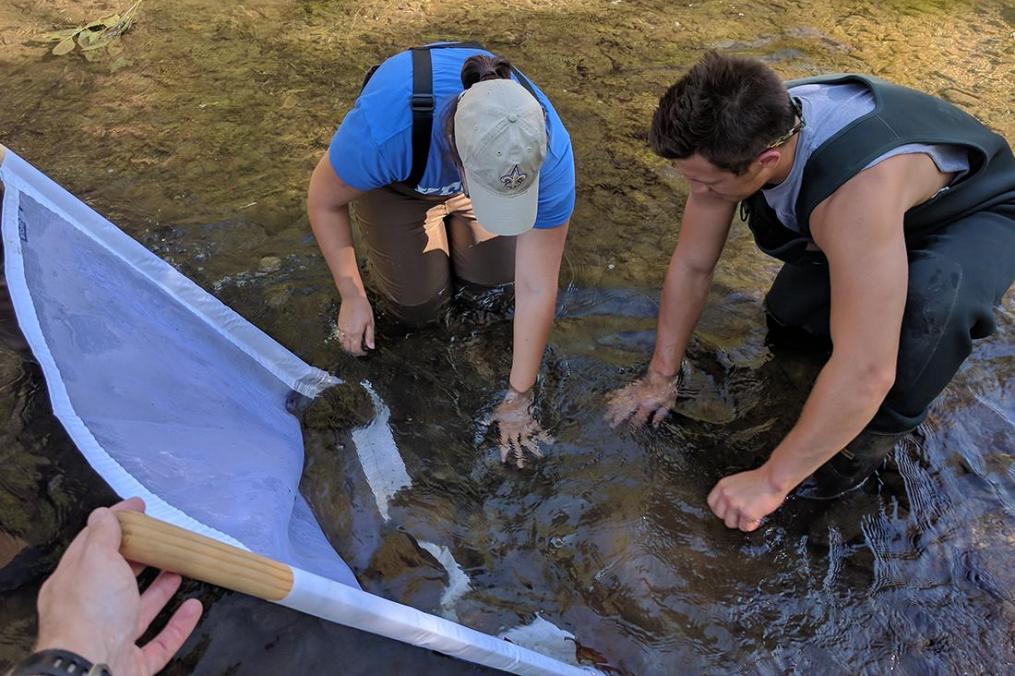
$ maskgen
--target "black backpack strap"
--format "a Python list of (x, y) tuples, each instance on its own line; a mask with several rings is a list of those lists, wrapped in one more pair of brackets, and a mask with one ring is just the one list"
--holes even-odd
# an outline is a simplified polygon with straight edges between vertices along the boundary
[[(450, 42), (411, 48), (413, 85), (410, 106), (412, 113), (412, 163), (410, 172), (405, 181), (414, 190), (424, 174), (430, 150), (435, 106), (435, 98), (433, 94), (433, 83), (432, 62), (430, 50), (445, 48), (460, 48), (485, 49), (479, 42)], [(512, 71), (521, 85), (534, 97), (538, 99), (534, 86), (522, 72), (512, 66)], [(372, 70), (367, 76), (367, 80), (373, 74)]]
[(412, 115), (412, 163), (410, 172), (405, 181), (414, 190), (424, 174), (430, 150), (435, 102), (433, 87), (432, 61), (429, 47), (417, 47), (411, 49), (413, 83), (410, 104)]
[(412, 112), (412, 163), (410, 172), (405, 181), (414, 190), (424, 174), (430, 150), (435, 106), (435, 98), (433, 92), (433, 81), (431, 49), (460, 48), (484, 49), (479, 42), (446, 42), (411, 48), (413, 81), (412, 94), (410, 101), (410, 108)]

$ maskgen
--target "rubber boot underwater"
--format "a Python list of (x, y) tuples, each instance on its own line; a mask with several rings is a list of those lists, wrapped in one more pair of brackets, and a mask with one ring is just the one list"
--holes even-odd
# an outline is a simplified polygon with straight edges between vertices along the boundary
[(839, 497), (860, 487), (878, 469), (882, 466), (888, 455), (906, 433), (880, 434), (865, 430), (841, 451), (823, 465), (797, 488), (796, 495), (810, 499), (829, 500)]

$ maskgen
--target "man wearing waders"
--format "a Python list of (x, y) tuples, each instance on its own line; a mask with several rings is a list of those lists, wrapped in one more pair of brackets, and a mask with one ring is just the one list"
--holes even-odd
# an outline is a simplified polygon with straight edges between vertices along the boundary
[(731, 528), (752, 531), (799, 485), (802, 496), (835, 497), (858, 486), (879, 467), (898, 439), (923, 421), (931, 404), (971, 352), (972, 341), (994, 332), (993, 310), (1015, 278), (1015, 159), (1006, 141), (957, 107), (919, 92), (861, 75), (836, 75), (784, 83), (761, 61), (709, 54), (664, 94), (653, 119), (649, 143), (691, 183), (678, 241), (664, 282), (654, 355), (645, 376), (612, 394), (608, 414), (614, 426), (626, 419), (659, 422), (674, 404), (681, 361), (703, 305), (738, 202), (760, 249), (786, 262), (764, 300), (773, 341), (795, 336), (826, 343), (832, 350), (794, 427), (760, 468), (722, 478), (707, 498), (712, 511)]
[(312, 229), (342, 298), (336, 326), (343, 350), (359, 357), (374, 346), (374, 311), (366, 295), (353, 246), (348, 205), (355, 200), (357, 221), (366, 246), (372, 282), (390, 315), (411, 326), (433, 321), (459, 288), (476, 292), (514, 284), (514, 325), (512, 362), (504, 399), (492, 415), (499, 428), (502, 459), (522, 465), (525, 451), (539, 456), (538, 442), (548, 440), (532, 416), (533, 390), (554, 316), (560, 264), (575, 199), (574, 161), (569, 135), (547, 97), (508, 62), (472, 43), (437, 43), (396, 54), (371, 71), (353, 108), (348, 112), (311, 177), (307, 208)]

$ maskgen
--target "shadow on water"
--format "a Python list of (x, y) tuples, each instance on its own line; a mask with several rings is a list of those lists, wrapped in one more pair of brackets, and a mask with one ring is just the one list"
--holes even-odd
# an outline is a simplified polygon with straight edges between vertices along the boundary
[[(652, 347), (656, 298), (641, 290), (658, 285), (674, 242), (685, 188), (645, 147), (646, 120), (664, 88), (707, 48), (762, 57), (786, 76), (859, 69), (919, 87), (966, 107), (1012, 139), (1010, 60), (1011, 9), (1005, 3), (856, 1), (739, 3), (597, 2), (349, 3), (255, 0), (242, 5), (195, 2), (149, 4), (124, 42), (131, 65), (113, 72), (110, 62), (51, 57), (30, 36), (104, 14), (104, 2), (14, 2), (0, 6), (0, 128), (6, 143), (303, 358), (341, 374), (348, 382), (305, 413), (307, 464), (302, 486), (326, 532), (368, 589), (494, 634), (540, 617), (576, 635), (583, 656), (635, 675), (712, 671), (802, 671), (1003, 672), (1015, 665), (1012, 557), (1015, 513), (1013, 301), (1008, 295), (995, 337), (982, 343), (928, 420), (865, 490), (833, 504), (792, 501), (753, 535), (730, 533), (709, 514), (704, 497), (721, 475), (758, 465), (792, 423), (818, 367), (812, 359), (767, 349), (759, 302), (777, 267), (757, 254), (743, 226), (735, 226), (691, 354), (687, 395), (659, 430), (610, 430), (601, 417), (604, 394), (642, 370)], [(379, 350), (365, 361), (343, 358), (331, 338), (337, 304), (302, 211), (306, 179), (369, 65), (412, 43), (474, 36), (515, 61), (552, 96), (575, 141), (580, 195), (561, 281), (566, 285), (540, 389), (540, 420), (556, 439), (543, 462), (521, 471), (501, 467), (494, 437), (482, 427), (509, 362), (510, 325), (460, 322), (405, 334), (381, 319)], [(30, 647), (36, 589), (90, 509), (112, 498), (51, 416), (40, 371), (24, 351), (7, 307), (2, 307), (4, 346), (0, 351), (0, 592), (0, 663), (10, 662)], [(170, 673), (310, 672), (343, 666), (350, 673), (449, 673), (470, 667), (199, 585), (190, 586), (211, 608)], [(406, 480), (389, 481), (390, 495), (380, 502), (358, 450), (373, 438)]]

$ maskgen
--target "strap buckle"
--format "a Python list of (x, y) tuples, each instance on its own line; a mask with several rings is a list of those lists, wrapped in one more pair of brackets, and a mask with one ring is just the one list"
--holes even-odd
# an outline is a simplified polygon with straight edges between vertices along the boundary
[(432, 113), (435, 109), (435, 97), (431, 94), (423, 94), (415, 93), (411, 95), (410, 104), (410, 109), (414, 112), (427, 112)]

